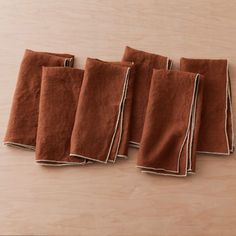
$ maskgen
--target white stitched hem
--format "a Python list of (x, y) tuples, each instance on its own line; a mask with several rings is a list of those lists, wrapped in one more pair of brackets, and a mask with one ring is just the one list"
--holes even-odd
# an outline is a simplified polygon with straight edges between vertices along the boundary
[(118, 154), (117, 157), (128, 159), (128, 157), (129, 156), (125, 155)]
[(135, 142), (131, 141), (129, 141), (129, 147), (135, 148), (138, 149), (140, 148), (140, 143)]
[(62, 166), (70, 166), (81, 165), (85, 165), (86, 163), (86, 161), (80, 162), (71, 162), (61, 161), (45, 160), (36, 160), (35, 163), (39, 165), (46, 166), (53, 166), (57, 167)]
[(35, 151), (35, 146), (25, 144), (19, 143), (8, 141), (4, 142), (5, 145), (18, 148), (22, 149), (26, 149), (30, 150)]
[(140, 172), (144, 173), (153, 174), (160, 175), (169, 176), (176, 177), (180, 177), (181, 178), (182, 177), (186, 177), (188, 175), (186, 174), (182, 175), (178, 174), (162, 173), (153, 171), (143, 170)]
[(220, 155), (229, 156), (230, 154), (230, 152), (225, 153), (217, 152), (202, 151), (201, 151), (197, 151), (198, 154), (205, 154), (216, 155)]

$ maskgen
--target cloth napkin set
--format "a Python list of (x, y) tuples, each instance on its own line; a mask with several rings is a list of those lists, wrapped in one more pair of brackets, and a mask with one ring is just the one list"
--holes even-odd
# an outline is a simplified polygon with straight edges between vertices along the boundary
[(95, 163), (115, 163), (117, 158), (124, 159), (128, 158), (128, 146), (139, 148), (137, 159), (137, 166), (142, 172), (165, 175), (178, 176), (185, 176), (196, 172), (196, 154), (201, 153), (221, 155), (230, 155), (234, 150), (234, 139), (232, 109), (232, 100), (228, 64), (227, 60), (219, 59), (200, 59), (180, 58), (180, 70), (171, 70), (172, 61), (167, 57), (126, 47), (121, 61), (113, 62), (102, 61), (97, 59), (87, 58), (84, 70), (73, 68), (74, 56), (69, 54), (61, 54), (26, 50), (20, 68), (7, 129), (4, 141), (6, 145), (28, 149), (36, 151), (36, 163), (43, 165), (61, 166), (68, 165), (83, 165)]

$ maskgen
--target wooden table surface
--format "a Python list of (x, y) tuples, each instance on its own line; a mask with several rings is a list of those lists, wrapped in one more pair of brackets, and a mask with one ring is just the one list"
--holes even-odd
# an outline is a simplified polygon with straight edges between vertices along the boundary
[[(1, 145), (0, 150), (0, 235), (88, 235), (169, 236), (201, 236), (208, 235), (231, 236), (236, 235), (236, 156), (225, 157), (221, 156), (199, 156), (197, 160), (197, 174), (186, 178), (167, 177), (143, 174), (135, 167), (137, 151), (133, 149), (130, 150), (129, 160), (107, 165), (96, 164), (83, 167), (42, 167), (34, 163), (34, 152), (14, 149)], [(174, 60), (174, 67), (178, 68), (180, 57), (213, 58), (228, 58), (230, 62), (233, 96), (235, 101), (236, 91), (236, 0), (197, 0), (193, 1), (183, 0), (123, 0), (119, 1), (103, 0), (82, 0), (78, 1), (46, 0), (41, 1), (31, 0), (0, 0), (0, 123), (0, 138), (3, 140), (20, 62), (25, 48), (36, 50), (72, 53), (76, 55), (76, 67), (83, 67), (86, 57), (95, 57), (105, 60), (117, 60), (121, 58), (126, 45), (136, 48), (168, 56)], [(236, 113), (236, 102), (233, 108)]]

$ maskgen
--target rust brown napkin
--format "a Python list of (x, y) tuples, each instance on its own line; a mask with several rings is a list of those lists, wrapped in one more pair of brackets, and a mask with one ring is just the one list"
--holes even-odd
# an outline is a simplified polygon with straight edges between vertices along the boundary
[(153, 69), (167, 69), (171, 66), (171, 61), (167, 57), (154, 54), (138, 50), (126, 46), (122, 60), (127, 61), (134, 62), (135, 76), (135, 82), (134, 86), (133, 99), (131, 119), (131, 124), (130, 145), (138, 148), (141, 139), (144, 122), (150, 86)]
[(70, 140), (73, 127), (78, 100), (83, 79), (84, 71), (79, 69), (58, 67), (43, 67), (41, 89), (39, 110), (38, 126), (36, 144), (36, 161), (41, 164), (54, 165), (62, 165), (83, 164), (86, 162), (79, 158), (69, 156), (70, 148)]
[(30, 50), (26, 50), (21, 64), (16, 87), (14, 95), (7, 129), (4, 141), (5, 144), (12, 146), (20, 147), (34, 150), (36, 143), (36, 138), (38, 119), (38, 113), (40, 90), (41, 82), (42, 66), (72, 66), (73, 62), (74, 56), (67, 54), (58, 54), (43, 52), (35, 52)]
[(204, 75), (205, 79), (203, 106), (202, 111), (202, 120), (199, 133), (199, 140), (197, 150), (199, 152), (213, 154), (223, 154), (228, 155), (234, 151), (234, 134), (233, 130), (232, 107), (232, 102), (228, 64), (227, 60), (219, 59), (194, 59), (182, 58), (180, 61), (180, 69), (183, 71), (187, 71), (197, 73)]
[(70, 156), (83, 158), (89, 160), (105, 163), (108, 161), (115, 162), (116, 158), (120, 156), (123, 157), (120, 153), (121, 144), (123, 139), (126, 138), (127, 132), (124, 132), (126, 113), (129, 112), (125, 108), (127, 93), (129, 89), (130, 67), (123, 64), (105, 62), (95, 59), (88, 58), (86, 62), (84, 77), (77, 109), (75, 121), (71, 139), (71, 147)]
[(196, 149), (201, 112), (202, 94), (202, 80), (198, 74), (186, 72), (159, 70), (154, 70), (151, 85), (144, 127), (138, 157), (137, 166), (141, 168), (143, 172), (167, 175), (181, 176), (185, 176), (189, 173), (194, 173), (195, 171)]
[(130, 135), (131, 114), (132, 108), (133, 94), (133, 89), (135, 81), (134, 67), (134, 63), (133, 62), (129, 62), (123, 61), (121, 62), (109, 62), (111, 63), (122, 66), (126, 67), (130, 67), (129, 78), (127, 92), (125, 98), (124, 108), (122, 122), (122, 137), (120, 141), (119, 147), (119, 151), (118, 155), (119, 157), (128, 158), (128, 151)]

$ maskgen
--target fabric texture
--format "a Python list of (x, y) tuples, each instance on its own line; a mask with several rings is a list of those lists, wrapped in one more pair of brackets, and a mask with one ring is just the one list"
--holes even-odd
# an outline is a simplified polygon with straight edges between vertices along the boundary
[(75, 121), (71, 139), (71, 152), (70, 156), (84, 158), (84, 159), (103, 163), (111, 162), (115, 162), (117, 157), (123, 157), (123, 154), (127, 148), (128, 143), (123, 143), (122, 152), (121, 151), (121, 145), (124, 139), (129, 140), (126, 136), (128, 133), (123, 131), (125, 126), (127, 130), (126, 123), (129, 119), (131, 110), (125, 109), (127, 93), (130, 88), (129, 80), (131, 67), (127, 66), (123, 63), (114, 63), (106, 62), (95, 59), (88, 58), (86, 62), (84, 77), (77, 109)]
[(200, 123), (203, 86), (202, 79), (199, 74), (185, 72), (161, 70), (154, 70), (152, 78), (146, 116), (137, 163), (137, 167), (141, 168), (143, 172), (166, 175), (185, 176), (189, 173), (195, 173), (196, 153), (196, 148)]
[(8, 125), (4, 141), (5, 144), (12, 146), (35, 150), (38, 119), (39, 100), (41, 83), (42, 66), (61, 66), (61, 67), (73, 65), (74, 56), (67, 54), (62, 54), (43, 52), (36, 52), (26, 49), (20, 68), (16, 87), (13, 99)]
[(205, 78), (204, 95), (201, 122), (197, 151), (202, 153), (217, 154), (223, 154), (228, 155), (234, 151), (234, 139), (232, 111), (232, 100), (229, 75), (228, 64), (227, 60), (219, 59), (198, 59), (182, 58), (180, 61), (180, 69), (183, 71), (187, 71), (202, 74)]
[(36, 144), (36, 162), (45, 165), (62, 165), (85, 164), (85, 161), (79, 158), (69, 156), (70, 148), (70, 140), (74, 122), (76, 110), (83, 78), (84, 71), (79, 69), (60, 67), (43, 67), (41, 88), (40, 99), (39, 112), (38, 127)]
[(120, 141), (118, 157), (128, 158), (128, 153), (130, 134), (131, 128), (130, 130), (131, 122), (131, 116), (133, 97), (133, 89), (135, 82), (135, 78), (134, 63), (130, 62), (123, 61), (121, 62), (110, 62), (110, 63), (126, 67), (130, 67), (129, 76), (128, 86), (127, 91), (125, 96), (124, 109), (123, 113), (124, 111), (122, 122), (122, 137)]
[(171, 65), (171, 61), (167, 57), (146, 52), (138, 50), (128, 47), (126, 47), (122, 60), (125, 61), (129, 61), (134, 63), (135, 75), (135, 81), (133, 95), (133, 101), (131, 119), (131, 124), (130, 145), (138, 148), (141, 140), (145, 116), (148, 100), (150, 86), (153, 69), (168, 69)]

